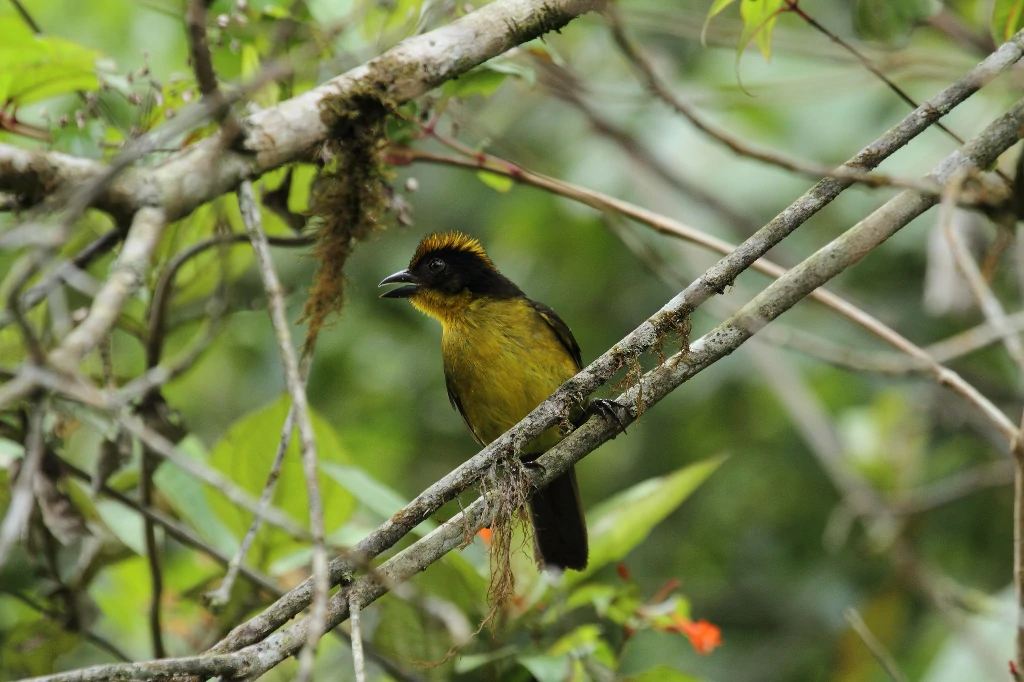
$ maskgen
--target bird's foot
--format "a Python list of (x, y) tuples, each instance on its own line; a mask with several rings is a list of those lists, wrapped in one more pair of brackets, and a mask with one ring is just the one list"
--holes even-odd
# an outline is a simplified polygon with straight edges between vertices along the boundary
[(609, 421), (614, 421), (625, 435), (626, 429), (625, 424), (628, 420), (629, 416), (628, 408), (612, 400), (597, 398), (591, 401), (588, 411), (592, 414), (598, 415)]
[(542, 475), (546, 470), (545, 466), (539, 462), (534, 459), (532, 460), (520, 460), (523, 467), (532, 472), (535, 472)]

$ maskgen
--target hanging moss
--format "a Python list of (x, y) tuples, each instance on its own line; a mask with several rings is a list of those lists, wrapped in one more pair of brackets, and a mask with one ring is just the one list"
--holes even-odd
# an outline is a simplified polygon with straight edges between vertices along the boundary
[(308, 324), (305, 346), (307, 351), (311, 349), (319, 333), (330, 317), (341, 310), (344, 300), (344, 267), (357, 242), (364, 240), (373, 232), (384, 227), (383, 217), (388, 205), (387, 182), (391, 176), (382, 161), (387, 142), (384, 123), (394, 107), (385, 100), (384, 93), (371, 86), (365, 91), (325, 98), (320, 105), (321, 117), (330, 132), (322, 150), (323, 165), (314, 182), (310, 202), (310, 213), (319, 235), (314, 253), (319, 265), (302, 317)]

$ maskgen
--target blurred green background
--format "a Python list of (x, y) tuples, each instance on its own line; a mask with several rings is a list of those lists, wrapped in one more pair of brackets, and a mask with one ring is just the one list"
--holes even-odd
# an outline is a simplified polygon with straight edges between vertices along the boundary
[[(857, 519), (824, 469), (801, 416), (834, 439), (842, 471), (893, 499), (970, 468), (1008, 460), (1008, 446), (970, 407), (926, 378), (853, 371), (785, 348), (769, 335), (716, 364), (644, 414), (637, 424), (576, 467), (587, 509), (634, 485), (724, 453), (725, 463), (623, 560), (646, 599), (671, 579), (679, 579), (693, 619), (705, 619), (721, 628), (723, 645), (701, 656), (679, 634), (648, 626), (625, 642), (615, 624), (591, 615), (616, 648), (617, 680), (663, 665), (701, 680), (840, 681), (888, 679), (843, 615), (854, 606), (911, 680), (986, 679), (1010, 657), (1012, 628), (1004, 623), (1012, 558), (1012, 492), (1009, 484), (989, 487), (934, 509), (889, 519)], [(412, 225), (389, 224), (357, 247), (346, 266), (347, 298), (343, 312), (319, 338), (309, 384), (310, 402), (325, 424), (327, 459), (359, 468), (407, 500), (478, 450), (445, 396), (437, 325), (404, 303), (378, 299), (377, 281), (404, 266), (420, 238), (435, 230), (458, 229), (478, 237), (500, 269), (534, 298), (554, 307), (571, 327), (588, 362), (622, 338), (679, 290), (634, 253), (598, 212), (526, 186), (497, 191), (466, 169), (416, 164), (394, 170), (393, 188), (409, 209)], [(739, 242), (782, 210), (814, 182), (732, 153), (669, 111), (635, 80), (600, 17), (590, 14), (539, 44), (550, 62), (578, 77), (578, 97), (635, 144), (634, 156), (599, 130), (582, 110), (566, 100), (546, 61), (523, 49), (501, 58), (520, 71), (491, 93), (448, 100), (437, 130), (518, 164), (648, 207), (731, 242)], [(737, 63), (738, 11), (729, 7), (699, 40), (710, 0), (626, 0), (618, 5), (626, 25), (679, 95), (748, 143), (831, 164), (848, 159), (910, 110), (848, 53), (793, 15), (783, 15), (775, 28), (770, 63), (751, 47)], [(18, 118), (55, 130), (53, 148), (100, 159), (104, 146), (175, 105), (191, 86), (181, 2), (25, 0), (44, 32), (98, 51), (108, 117), (73, 123), (80, 102), (71, 94), (25, 105)], [(283, 416), (283, 378), (259, 280), (245, 246), (234, 247), (229, 316), (198, 364), (163, 392), (191, 433), (182, 445), (259, 490)], [(809, 2), (799, 5), (823, 24), (853, 42), (914, 98), (929, 98), (984, 57), (991, 2)], [(930, 313), (924, 305), (929, 236), (938, 223), (935, 210), (916, 221), (829, 286), (922, 346), (983, 321), (977, 309)], [(442, 1), (308, 0), (294, 48), (341, 16), (351, 25), (271, 97), (284, 97), (367, 59), (414, 31), (445, 23), (464, 8)], [(137, 659), (152, 655), (145, 623), (149, 588), (138, 519), (110, 503), (88, 503), (78, 496), (125, 547), (101, 563), (84, 599), (90, 626)], [(221, 569), (168, 539), (165, 545), (165, 629), (171, 656), (202, 651), (214, 634), (258, 607), (242, 599), (220, 617), (207, 614), (197, 597)], [(110, 660), (7, 594), (0, 594), (0, 677), (10, 679)], [(247, 45), (263, 60), (286, 2), (250, 0), (244, 10), (220, 0), (210, 10), (219, 77), (232, 82), (254, 71), (245, 61)], [(406, 662), (438, 659), (450, 645), (415, 608), (389, 597), (365, 613), (376, 644)], [(230, 551), (249, 519), (166, 466), (157, 477), (166, 505)], [(881, 204), (893, 192), (854, 187), (769, 254), (778, 263), (794, 265)], [(1021, 406), (1019, 372), (998, 345), (949, 363), (1014, 418)], [(774, 324), (861, 351), (887, 351), (881, 342), (813, 303), (803, 303)], [(212, 254), (173, 301), (168, 357), (191, 344), (215, 280)], [(966, 140), (1003, 112), (1019, 93), (1020, 70), (1013, 70), (951, 113), (945, 123)], [(705, 251), (616, 220), (628, 243), (647, 245), (676, 277), (688, 282), (716, 259)], [(883, 165), (883, 171), (911, 176), (922, 175), (958, 145), (933, 127)], [(275, 263), (288, 291), (289, 317), (298, 321), (316, 265), (308, 249), (275, 249)], [(336, 541), (353, 543), (381, 518), (338, 486), (328, 502)], [(306, 575), (302, 548), (267, 534), (251, 560), (289, 586)], [(242, 229), (230, 200), (173, 228), (161, 261), (220, 226)], [(427, 570), (417, 589), (462, 600), (474, 630), (484, 609), (479, 594), (458, 584), (458, 570), (440, 565)], [(695, 315), (693, 339), (740, 305), (768, 281), (752, 272)], [(53, 587), (27, 552), (3, 574), (3, 587), (48, 603)], [(104, 428), (82, 417), (62, 444), (61, 454), (88, 470), (95, 461)], [(114, 338), (116, 375), (125, 380), (144, 370), (142, 344), (121, 331)], [(994, 284), (1010, 310), (1019, 308), (1014, 247), (999, 258)], [(516, 666), (460, 672), (450, 665), (417, 673), (440, 679), (526, 679)], [(321, 655), (324, 677), (350, 679), (346, 648), (329, 639)], [(514, 637), (483, 631), (472, 651), (540, 645), (511, 626)], [(82, 222), (80, 244), (110, 224), (98, 214)], [(688, 192), (636, 161), (635, 154), (657, 160)], [(611, 563), (590, 578), (599, 585), (621, 583)], [(12, 6), (0, 0), (0, 27), (20, 22)], [(996, 241), (996, 228), (980, 223), (975, 231), (986, 248)], [(937, 16), (952, 22), (981, 44), (952, 37)], [(481, 572), (485, 561), (478, 542), (465, 553)], [(305, 498), (279, 499), (303, 520)], [(811, 405), (793, 412), (785, 396), (805, 396)], [(732, 220), (700, 197), (711, 196), (735, 214)], [(213, 511), (221, 530), (206, 526), (202, 504)], [(137, 462), (118, 475), (130, 491)], [(100, 279), (110, 266), (109, 257), (89, 269)], [(4, 143), (39, 144), (2, 131)], [(418, 148), (446, 151), (430, 139), (412, 143)], [(3, 252), (4, 272), (19, 253)], [(88, 300), (72, 290), (71, 309)], [(285, 235), (280, 220), (267, 229)]]

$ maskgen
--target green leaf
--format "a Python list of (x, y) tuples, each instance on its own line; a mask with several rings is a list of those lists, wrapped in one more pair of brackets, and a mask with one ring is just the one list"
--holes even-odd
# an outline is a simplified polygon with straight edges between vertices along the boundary
[(274, 5), (268, 5), (261, 8), (260, 12), (264, 17), (277, 20), (282, 19), (287, 19), (291, 18), (291, 13), (287, 8)]
[(627, 678), (622, 682), (699, 682), (698, 679), (665, 666), (660, 666), (646, 671), (642, 673)]
[(614, 669), (617, 665), (614, 653), (608, 643), (601, 636), (601, 628), (593, 623), (580, 626), (557, 640), (549, 649), (549, 653), (554, 655), (569, 654), (574, 658), (592, 657), (605, 666)]
[[(179, 306), (207, 298), (214, 292), (223, 274), (230, 281), (234, 281), (247, 271), (253, 261), (253, 251), (246, 243), (234, 243), (222, 247), (214, 246), (190, 258), (181, 266), (176, 275), (171, 301), (171, 306)], [(157, 254), (159, 262), (168, 263), (185, 249), (212, 236), (218, 224), (228, 224), (233, 231), (245, 232), (234, 194), (229, 194), (201, 206), (186, 218), (171, 225), (162, 238)]]
[(990, 26), (993, 38), (997, 45), (1005, 42), (1024, 27), (1024, 0), (995, 0), (993, 7)]
[(484, 184), (501, 193), (508, 193), (515, 183), (512, 178), (502, 175), (486, 171), (478, 171), (477, 176)]
[(725, 457), (715, 457), (683, 468), (669, 475), (646, 480), (622, 492), (594, 508), (588, 516), (590, 540), (590, 556), (587, 569), (582, 572), (567, 572), (564, 577), (568, 585), (578, 583), (609, 563), (620, 560), (647, 537), (654, 527), (679, 506), (723, 461)]
[[(286, 394), (271, 404), (255, 411), (235, 422), (211, 451), (210, 463), (256, 497), (260, 495), (275, 456), (283, 425), (290, 407), (290, 400)], [(273, 504), (287, 513), (297, 521), (308, 527), (308, 493), (302, 468), (298, 433), (293, 432), (273, 498)], [(356, 503), (354, 497), (322, 472), (319, 478), (326, 533), (331, 533), (350, 517)], [(207, 498), (217, 518), (239, 539), (245, 534), (253, 515), (230, 502), (217, 492), (206, 487)], [(316, 412), (310, 411), (318, 448), (318, 459), (322, 462), (349, 463), (350, 459), (342, 447), (332, 426)], [(302, 546), (278, 529), (264, 525), (257, 537), (256, 545), (262, 545), (264, 563), (289, 554)], [(260, 554), (253, 552), (253, 562), (258, 563)]]
[(0, 19), (0, 71), (0, 103), (13, 102), (20, 105), (79, 90), (96, 90), (99, 86), (99, 80), (96, 74), (96, 63), (100, 53), (68, 41), (50, 36), (37, 36), (16, 17), (11, 16)]
[[(409, 502), (391, 488), (375, 479), (365, 471), (357, 467), (333, 462), (320, 462), (320, 469), (348, 491), (361, 503), (373, 512), (386, 519), (392, 516)], [(437, 523), (431, 519), (427, 519), (412, 531), (415, 535), (422, 536), (437, 528)]]
[[(252, 44), (247, 43), (242, 45), (241, 56), (241, 74), (243, 82), (248, 82), (256, 78), (262, 73), (261, 62), (258, 51)], [(254, 102), (261, 108), (269, 108), (278, 102), (280, 94), (280, 88), (276, 82), (272, 81), (262, 87), (254, 94), (250, 96), (250, 100)]]
[(706, 19), (702, 28), (701, 37), (701, 44), (706, 47), (706, 31), (712, 19), (735, 1), (736, 0), (715, 0), (708, 12)]
[(95, 501), (95, 507), (102, 521), (120, 542), (139, 555), (145, 555), (144, 520), (140, 514), (126, 513), (124, 506), (119, 502), (112, 500), (100, 499)]
[(490, 70), (509, 75), (514, 76), (524, 81), (531, 86), (535, 85), (536, 81), (536, 74), (534, 69), (528, 66), (518, 63), (506, 58), (496, 57), (487, 62), (485, 65)]
[(444, 91), (447, 96), (464, 98), (476, 95), (480, 95), (486, 98), (493, 94), (509, 76), (517, 77), (531, 86), (535, 85), (536, 75), (532, 68), (519, 64), (508, 59), (496, 58), (444, 84)]
[(538, 682), (563, 682), (568, 678), (571, 671), (571, 661), (569, 657), (564, 655), (557, 656), (545, 655), (522, 656), (517, 661), (529, 671)]
[(740, 55), (752, 39), (766, 59), (770, 61), (771, 53), (771, 42), (772, 32), (779, 13), (783, 10), (784, 0), (741, 0), (740, 10), (744, 23), (737, 49)]
[[(153, 477), (155, 486), (160, 490), (162, 495), (202, 538), (227, 554), (233, 554), (239, 545), (238, 539), (218, 520), (204, 492), (204, 485), (193, 476), (175, 466), (162, 466), (157, 469)], [(207, 454), (202, 444), (196, 436), (190, 435), (179, 443), (179, 449), (190, 457), (199, 461), (205, 461)]]
[(486, 98), (495, 92), (507, 78), (508, 74), (492, 70), (483, 66), (472, 70), (458, 77), (445, 83), (443, 88), (446, 95), (453, 97), (465, 98), (475, 95), (480, 95)]
[(492, 652), (459, 656), (455, 662), (454, 671), (459, 674), (467, 673), (480, 667), (513, 655), (516, 651), (516, 647), (508, 646)]

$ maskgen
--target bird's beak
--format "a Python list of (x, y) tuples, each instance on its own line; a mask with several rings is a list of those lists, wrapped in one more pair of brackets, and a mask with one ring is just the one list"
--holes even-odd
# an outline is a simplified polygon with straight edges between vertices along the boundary
[(402, 270), (391, 275), (383, 279), (378, 286), (383, 286), (387, 284), (400, 283), (412, 283), (408, 286), (405, 286), (390, 290), (382, 294), (380, 298), (408, 298), (418, 291), (418, 281), (413, 274), (406, 270)]

